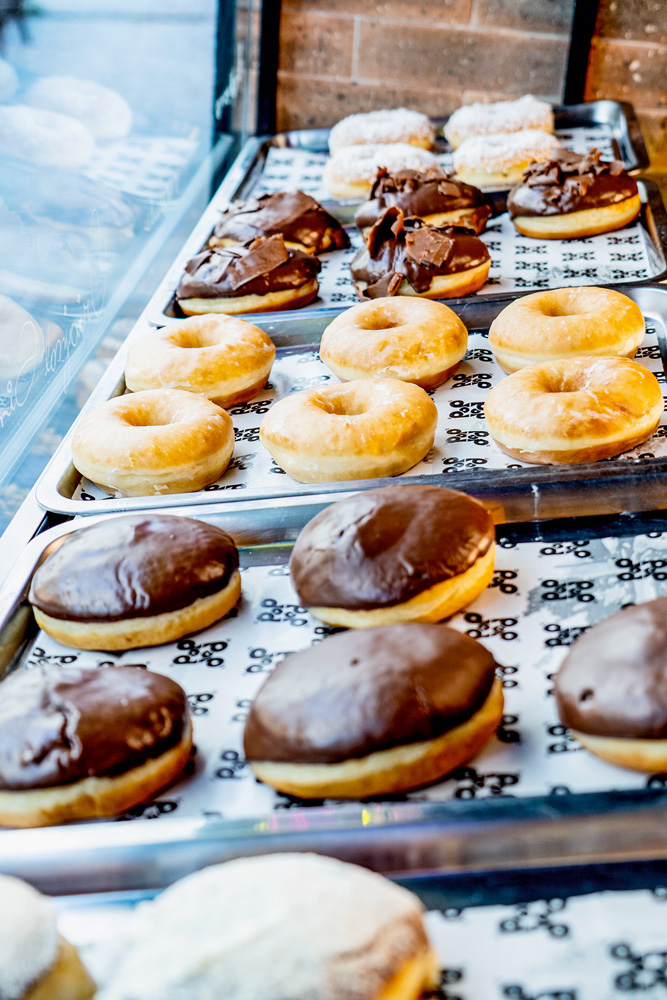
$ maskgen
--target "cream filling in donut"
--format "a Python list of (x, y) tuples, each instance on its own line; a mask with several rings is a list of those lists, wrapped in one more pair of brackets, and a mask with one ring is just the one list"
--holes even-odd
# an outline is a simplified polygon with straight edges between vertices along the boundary
[(580, 238), (594, 235), (620, 228), (628, 224), (638, 216), (641, 210), (641, 200), (638, 194), (619, 202), (600, 208), (591, 208), (560, 215), (542, 216), (517, 216), (512, 220), (517, 231), (530, 237), (541, 238)]
[(51, 825), (73, 820), (97, 818), (119, 814), (148, 798), (174, 780), (181, 772), (189, 758), (192, 745), (192, 726), (189, 720), (180, 742), (160, 755), (124, 773), (113, 776), (88, 777), (66, 785), (25, 790), (0, 790), (0, 825), (18, 828), (27, 828)]
[(39, 627), (56, 640), (79, 649), (122, 650), (162, 644), (207, 627), (222, 618), (237, 602), (241, 592), (240, 574), (238, 569), (224, 588), (218, 592), (196, 600), (183, 608), (151, 616), (139, 617), (110, 622), (81, 621), (55, 618), (33, 606), (35, 618)]
[(328, 624), (349, 628), (369, 628), (403, 622), (437, 622), (450, 616), (473, 601), (490, 583), (493, 576), (495, 553), (495, 542), (488, 551), (463, 573), (434, 585), (409, 600), (399, 604), (376, 609), (362, 610), (322, 607), (310, 607), (309, 611), (314, 617)]
[(299, 307), (308, 303), (318, 295), (319, 287), (318, 280), (314, 278), (295, 288), (269, 292), (264, 295), (253, 294), (233, 297), (178, 299), (178, 305), (187, 316), (205, 313), (222, 313), (230, 315), (271, 311)]
[(606, 737), (583, 733), (575, 730), (571, 730), (572, 735), (588, 750), (592, 753), (619, 766), (655, 773), (667, 770), (667, 739), (626, 738), (620, 737)]
[(494, 733), (502, 717), (504, 703), (502, 685), (496, 677), (484, 703), (468, 720), (434, 739), (405, 744), (333, 764), (301, 764), (266, 761), (249, 761), (257, 778), (283, 792), (307, 798), (352, 798), (367, 797), (405, 790), (435, 781), (474, 756), (486, 743)]

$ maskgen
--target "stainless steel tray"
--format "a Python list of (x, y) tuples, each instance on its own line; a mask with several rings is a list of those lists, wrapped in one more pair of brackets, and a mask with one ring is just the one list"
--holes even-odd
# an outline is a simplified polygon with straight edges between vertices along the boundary
[[(639, 460), (619, 459), (577, 466), (524, 466), (507, 459), (503, 468), (479, 466), (480, 458), (438, 459), (449, 472), (438, 472), (435, 465), (422, 467), (429, 481), (465, 490), (503, 508), (507, 521), (529, 520), (578, 514), (598, 514), (630, 510), (662, 509), (667, 503), (667, 457), (654, 457), (649, 441), (638, 449)], [(322, 493), (333, 494), (384, 484), (391, 480), (365, 480), (354, 482), (298, 485), (284, 475), (267, 475), (260, 488), (243, 488), (243, 470), (236, 470), (233, 481), (223, 476), (221, 483), (199, 493), (137, 498), (111, 498), (97, 501), (73, 498), (81, 479), (71, 462), (71, 440), (76, 422), (37, 483), (37, 500), (46, 510), (71, 515), (134, 510), (148, 506), (164, 510), (199, 503), (227, 504), (239, 500), (262, 500), (275, 504), (281, 498)], [(435, 392), (436, 403), (459, 403), (467, 378), (475, 398), (468, 409), (450, 410), (455, 416), (443, 425), (452, 438), (461, 437), (460, 429), (469, 425), (475, 429), (464, 433), (473, 442), (462, 446), (479, 455), (476, 432), (485, 427), (481, 418), (481, 402), (492, 379), (501, 374), (489, 357), (487, 362), (472, 361), (459, 381), (451, 381)], [(329, 310), (318, 314), (266, 318), (258, 322), (274, 338), (280, 358), (288, 359), (315, 351), (322, 331), (336, 311)], [(653, 359), (659, 379), (664, 379), (667, 354), (667, 288), (656, 286), (622, 286), (622, 291), (636, 301), (656, 330), (660, 356)], [(510, 300), (505, 298), (488, 301), (472, 298), (452, 304), (470, 330), (482, 331), (482, 337), (494, 317)], [(117, 356), (89, 400), (83, 412), (124, 391), (125, 347)], [(236, 418), (240, 436), (257, 429), (244, 427), (243, 421), (259, 424), (261, 415), (251, 416), (258, 408), (265, 410), (269, 406), (260, 402), (248, 404), (250, 416)], [(408, 474), (400, 478), (406, 482), (425, 481), (423, 475)], [(242, 447), (260, 449), (262, 445), (245, 443)], [(657, 436), (654, 443), (662, 448), (663, 436)], [(137, 328), (133, 337), (146, 331)]]
[[(219, 808), (182, 819), (159, 806), (179, 797), (178, 789), (166, 791), (134, 822), (101, 821), (46, 829), (0, 832), (0, 871), (28, 878), (46, 892), (61, 893), (158, 888), (197, 868), (235, 856), (283, 850), (317, 850), (393, 874), (441, 871), (460, 873), (662, 858), (667, 850), (667, 795), (663, 776), (629, 778), (619, 769), (608, 769), (616, 790), (570, 791), (558, 782), (547, 795), (522, 792), (511, 774), (485, 770), (486, 764), (474, 761), (455, 778), (456, 795), (448, 801), (429, 801), (429, 789), (388, 802), (304, 804), (284, 801), (257, 815), (226, 818)], [(522, 545), (539, 554), (549, 575), (561, 566), (558, 601), (567, 601), (567, 610), (546, 598), (542, 605), (559, 625), (543, 631), (557, 652), (570, 643), (569, 622), (584, 609), (593, 619), (603, 617), (625, 599), (648, 600), (660, 589), (667, 560), (654, 558), (656, 553), (667, 555), (666, 517), (571, 524), (552, 524), (540, 530), (527, 526), (499, 529), (500, 559), (495, 585), (477, 600), (505, 615), (520, 591), (502, 566)], [(279, 510), (200, 508), (182, 509), (179, 514), (202, 517), (226, 528), (242, 546), (242, 565), (251, 570), (272, 565), (267, 577), (284, 582), (284, 558), (299, 528), (328, 502), (321, 496)], [(69, 523), (47, 531), (28, 545), (0, 593), (0, 673), (23, 666), (38, 632), (26, 596), (33, 570), (51, 546), (77, 526)], [(607, 565), (592, 590), (601, 604), (579, 602), (580, 595), (592, 593), (580, 580), (596, 545), (623, 555), (626, 561), (612, 569), (622, 580), (623, 595), (614, 592), (603, 608)], [(553, 746), (553, 766), (571, 777), (589, 765), (572, 748), (561, 726), (545, 737)], [(494, 627), (497, 619), (466, 611), (459, 624), (504, 651), (500, 662), (512, 661), (508, 639)], [(511, 755), (517, 744), (511, 733), (534, 723), (522, 714), (523, 722), (507, 715), (496, 753)], [(536, 647), (532, 662), (524, 662), (526, 696), (545, 705), (528, 680), (543, 674)], [(191, 701), (198, 706), (201, 698), (190, 690), (206, 665), (178, 667)], [(122, 662), (122, 654), (80, 654), (80, 663)], [(241, 628), (241, 615), (197, 636), (195, 643), (213, 638), (217, 629)], [(516, 687), (516, 669), (501, 670), (509, 699)], [(528, 628), (534, 612), (511, 620), (516, 631)], [(131, 663), (141, 657), (150, 663), (155, 649), (128, 652)], [(242, 763), (237, 755), (221, 761), (231, 772)], [(529, 736), (526, 759), (542, 759)], [(277, 653), (265, 648), (257, 664)], [(262, 602), (250, 589), (245, 600)], [(121, 818), (138, 818), (142, 809)], [(217, 782), (227, 790), (235, 783)], [(196, 740), (204, 746), (202, 728)]]

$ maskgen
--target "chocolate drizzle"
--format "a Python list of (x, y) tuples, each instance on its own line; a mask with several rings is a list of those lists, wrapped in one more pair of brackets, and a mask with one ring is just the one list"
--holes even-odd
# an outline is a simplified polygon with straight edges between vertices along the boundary
[(489, 254), (485, 244), (466, 228), (456, 226), (441, 228), (429, 227), (420, 219), (412, 217), (405, 219), (400, 208), (390, 207), (385, 210), (369, 233), (367, 247), (360, 249), (350, 265), (353, 281), (366, 283), (366, 287), (358, 292), (363, 300), (398, 294), (402, 282), (405, 278), (417, 293), (428, 292), (435, 276), (458, 273), (473, 268), (489, 260)]
[(88, 669), (50, 664), (14, 674), (0, 684), (0, 789), (17, 790), (65, 785), (90, 776), (122, 774), (165, 752), (181, 740), (187, 720), (187, 702), (184, 690), (168, 677), (136, 667), (104, 667)]
[(337, 219), (331, 215), (313, 198), (298, 190), (264, 195), (260, 198), (235, 204), (224, 213), (216, 225), (209, 243), (209, 247), (216, 247), (226, 240), (245, 243), (259, 236), (282, 235), (286, 241), (298, 243), (316, 253), (349, 247), (350, 241)]
[(37, 570), (32, 581), (29, 598), (36, 607), (54, 618), (88, 622), (103, 622), (156, 615), (184, 608), (195, 600), (220, 591), (227, 585), (238, 566), (238, 553), (232, 539), (221, 529), (201, 521), (173, 516), (136, 514), (115, 518), (74, 532)]
[(582, 156), (565, 149), (555, 152), (551, 159), (531, 164), (524, 172), (522, 182), (511, 190), (506, 204), (511, 218), (519, 216), (547, 216), (560, 215), (582, 210), (603, 207), (623, 201), (637, 194), (637, 186), (635, 180), (626, 174), (621, 161), (602, 161), (600, 152), (594, 149)]
[(284, 659), (262, 686), (251, 706), (244, 733), (245, 758), (252, 760), (304, 763), (335, 763), (393, 747), (434, 738), (469, 719), (483, 704), (491, 690), (496, 664), (492, 654), (475, 640), (442, 624), (410, 624), (348, 631)]
[(463, 493), (435, 486), (406, 484), (365, 491), (328, 507), (307, 524), (298, 537), (290, 562), (292, 580), (303, 606), (321, 606), (361, 610), (393, 606), (411, 599), (434, 585), (463, 573), (488, 551), (495, 537), (492, 518), (482, 504)]
[(624, 609), (596, 625), (575, 642), (560, 668), (556, 679), (555, 692), (562, 722), (567, 726), (587, 734), (622, 738), (667, 739), (667, 597)]
[(176, 299), (205, 298), (227, 298), (254, 294), (263, 295), (271, 292), (300, 287), (313, 279), (322, 268), (318, 258), (301, 251), (286, 248), (282, 236), (274, 235), (267, 237), (259, 237), (245, 244), (204, 250), (188, 262), (176, 292)]
[(492, 214), (480, 189), (454, 179), (440, 168), (436, 167), (423, 172), (407, 169), (391, 173), (385, 168), (379, 169), (367, 202), (361, 205), (355, 215), (356, 225), (363, 229), (374, 225), (384, 210), (389, 207), (398, 207), (406, 216), (424, 218), (431, 215), (466, 209), (478, 208), (478, 232)]

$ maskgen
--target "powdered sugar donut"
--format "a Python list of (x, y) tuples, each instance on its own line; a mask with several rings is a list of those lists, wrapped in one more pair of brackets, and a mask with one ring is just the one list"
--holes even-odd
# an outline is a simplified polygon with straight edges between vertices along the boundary
[(72, 117), (49, 110), (19, 104), (0, 107), (0, 156), (13, 157), (30, 162), (38, 166), (77, 169), (85, 165), (93, 153), (95, 140), (86, 126)]
[(329, 149), (332, 155), (344, 148), (355, 145), (405, 143), (426, 149), (432, 148), (435, 132), (434, 127), (426, 115), (404, 108), (390, 110), (378, 110), (367, 113), (353, 114), (341, 120), (331, 129), (329, 139)]
[(123, 97), (113, 90), (93, 81), (70, 76), (46, 76), (40, 78), (32, 84), (28, 90), (26, 99), (29, 105), (71, 116), (85, 125), (96, 139), (109, 140), (123, 138), (130, 130), (132, 122), (132, 111)]
[(326, 162), (322, 181), (335, 197), (366, 197), (369, 193), (379, 168), (383, 167), (391, 173), (407, 169), (423, 171), (439, 166), (435, 154), (404, 142), (398, 143), (355, 145), (343, 149)]
[(531, 129), (552, 133), (554, 129), (553, 111), (550, 105), (529, 94), (517, 100), (488, 103), (472, 103), (459, 108), (451, 115), (444, 128), (444, 134), (452, 149), (456, 149), (463, 141), (473, 136), (501, 133), (511, 133)]
[(503, 185), (513, 184), (521, 179), (523, 172), (532, 162), (548, 159), (560, 145), (557, 139), (551, 134), (533, 129), (528, 129), (517, 132), (474, 136), (464, 141), (454, 152), (452, 161), (455, 173), (460, 180), (476, 186)]

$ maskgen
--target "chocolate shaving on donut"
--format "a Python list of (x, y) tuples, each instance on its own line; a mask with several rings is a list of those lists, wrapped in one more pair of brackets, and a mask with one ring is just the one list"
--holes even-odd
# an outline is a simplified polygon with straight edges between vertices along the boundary
[(421, 172), (407, 169), (391, 172), (384, 168), (378, 170), (368, 201), (361, 205), (355, 215), (355, 223), (363, 229), (373, 225), (387, 207), (400, 208), (404, 215), (424, 218), (431, 215), (475, 208), (478, 232), (492, 213), (479, 188), (458, 181), (438, 166)]
[(327, 250), (345, 248), (350, 245), (349, 238), (336, 218), (328, 213), (316, 200), (298, 189), (293, 192), (282, 192), (264, 195), (257, 199), (236, 203), (224, 213), (216, 225), (208, 245), (215, 247), (225, 240), (232, 240), (244, 243), (258, 236), (282, 235), (286, 240), (298, 243), (317, 253)]
[(550, 159), (531, 164), (524, 172), (523, 179), (510, 193), (507, 204), (510, 217), (558, 215), (615, 204), (637, 194), (637, 186), (635, 180), (626, 174), (621, 161), (602, 161), (600, 150), (594, 149), (583, 155), (564, 149), (555, 151)]

